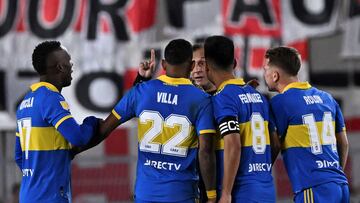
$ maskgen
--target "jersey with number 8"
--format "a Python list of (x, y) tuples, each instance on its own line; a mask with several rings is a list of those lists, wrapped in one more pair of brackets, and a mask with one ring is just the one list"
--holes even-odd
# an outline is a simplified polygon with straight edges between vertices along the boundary
[(138, 154), (137, 173), (135, 191), (135, 197), (141, 200), (159, 202), (181, 202), (190, 199), (195, 199), (198, 193), (197, 182), (198, 178), (196, 168), (196, 161), (198, 141), (198, 135), (205, 133), (214, 133), (215, 129), (212, 115), (213, 114), (210, 96), (201, 90), (192, 85), (190, 80), (182, 78), (172, 78), (165, 76), (160, 76), (158, 79), (137, 85), (128, 92), (114, 108), (113, 113), (122, 123), (134, 117), (138, 117)]
[[(240, 163), (234, 184), (233, 193), (233, 198), (245, 198), (257, 202), (275, 202), (274, 187), (271, 172), (271, 156), (269, 132), (268, 128), (269, 120), (269, 105), (265, 97), (263, 96), (253, 88), (249, 86), (241, 86), (245, 84), (238, 79), (233, 79), (224, 82), (220, 87), (218, 92), (212, 98), (216, 122), (219, 124), (219, 129), (222, 134), (232, 130), (230, 123), (227, 129), (222, 122), (231, 118), (237, 119), (239, 127), (237, 131), (240, 135), (241, 145), (242, 145)], [(223, 151), (218, 151), (217, 164), (224, 164), (223, 157)], [(221, 190), (221, 177), (218, 181), (218, 190)], [(222, 166), (217, 168), (222, 170)], [(254, 188), (257, 188), (255, 192)]]
[(294, 193), (295, 193), (314, 186), (330, 182), (343, 183), (347, 184), (347, 180), (339, 163), (335, 134), (339, 132), (345, 131), (344, 119), (338, 104), (331, 95), (315, 88), (306, 82), (299, 82), (295, 83), (291, 83), (282, 94), (277, 95), (271, 99), (271, 108), (274, 114), (277, 131), (282, 141), (282, 153), (284, 162), (288, 172)]

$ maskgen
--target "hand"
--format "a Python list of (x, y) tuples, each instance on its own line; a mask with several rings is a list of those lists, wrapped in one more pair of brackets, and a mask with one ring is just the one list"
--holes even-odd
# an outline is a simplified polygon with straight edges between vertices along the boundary
[(230, 194), (226, 195), (227, 194), (222, 194), (221, 199), (220, 197), (219, 203), (231, 203), (231, 200), (232, 198)]
[(151, 78), (153, 75), (155, 71), (155, 67), (156, 63), (155, 58), (155, 50), (153, 49), (151, 49), (151, 56), (150, 60), (146, 60), (146, 61), (140, 63), (139, 70), (140, 77), (141, 76), (145, 78)]
[(83, 120), (83, 124), (85, 125), (94, 126), (92, 127), (97, 128), (97, 126), (99, 122), (101, 119), (97, 118), (93, 116), (89, 116), (87, 117)]
[(256, 89), (259, 85), (259, 84), (258, 80), (254, 79), (251, 80), (246, 83), (246, 84), (251, 86)]

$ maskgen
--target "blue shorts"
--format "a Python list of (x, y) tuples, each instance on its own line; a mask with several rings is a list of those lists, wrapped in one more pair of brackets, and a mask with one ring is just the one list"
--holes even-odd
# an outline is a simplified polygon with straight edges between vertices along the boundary
[(341, 183), (341, 184), (333, 182), (328, 182), (330, 183), (326, 183), (306, 189), (296, 194), (294, 199), (295, 203), (349, 203), (350, 201), (350, 197), (349, 188), (347, 184)]
[[(185, 200), (177, 202), (161, 202), (164, 203), (196, 203), (196, 200), (194, 199), (187, 199), (189, 200)], [(159, 203), (158, 201), (154, 202), (156, 201), (151, 201), (141, 200), (137, 198), (135, 198), (135, 203)]]
[[(272, 180), (271, 183), (259, 184), (246, 184), (239, 186), (234, 186), (233, 190), (232, 191), (232, 203), (275, 203), (276, 201), (276, 195), (274, 186)], [(221, 194), (220, 196), (218, 192), (218, 198), (220, 198)]]

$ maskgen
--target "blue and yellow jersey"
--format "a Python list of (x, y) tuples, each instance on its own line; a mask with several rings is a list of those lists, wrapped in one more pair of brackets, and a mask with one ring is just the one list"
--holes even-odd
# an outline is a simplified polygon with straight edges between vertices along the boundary
[[(71, 157), (70, 153), (71, 145), (68, 140), (73, 141), (74, 145), (85, 144), (91, 138), (90, 130), (81, 135), (74, 136), (72, 130), (77, 132), (72, 123), (76, 123), (70, 113), (68, 104), (59, 92), (56, 87), (49, 83), (42, 82), (31, 85), (31, 91), (25, 95), (16, 112), (17, 122), (16, 144), (15, 159), (23, 174), (20, 192), (20, 202), (67, 202), (71, 201), (70, 179), (70, 169)], [(61, 133), (66, 134), (67, 140)], [(79, 138), (84, 137), (84, 140)]]
[[(265, 97), (263, 96), (250, 86), (246, 85), (242, 79), (231, 79), (224, 82), (220, 85), (219, 90), (212, 98), (215, 118), (222, 135), (225, 128), (221, 125), (222, 121), (228, 117), (233, 117), (237, 119), (238, 123), (241, 142), (242, 147), (241, 152), (241, 158), (239, 167), (233, 188), (246, 185), (247, 184), (266, 184), (271, 186), (273, 185), (271, 172), (271, 154), (269, 133), (268, 129), (269, 117), (269, 105)], [(223, 165), (223, 152), (224, 144), (222, 139), (219, 139), (218, 150), (218, 158), (217, 163)], [(218, 188), (221, 187), (221, 182), (218, 181)], [(223, 173), (223, 168), (220, 167), (221, 173)], [(223, 174), (220, 174), (220, 181)]]
[(122, 123), (134, 117), (138, 117), (138, 150), (137, 177), (135, 189), (135, 197), (142, 200), (161, 201), (169, 202), (174, 201), (183, 201), (192, 198), (196, 198), (198, 189), (197, 185), (198, 177), (196, 169), (196, 164), (198, 140), (198, 135), (206, 133), (214, 133), (215, 129), (212, 115), (213, 113), (210, 96), (201, 90), (192, 85), (189, 79), (181, 78), (173, 78), (163, 75), (154, 80), (139, 84), (132, 88), (121, 100), (115, 107), (112, 112)]
[(282, 153), (284, 162), (291, 181), (294, 193), (318, 185), (329, 182), (348, 183), (339, 163), (335, 134), (339, 132), (345, 131), (344, 119), (338, 104), (330, 94), (312, 87), (308, 82), (296, 82), (288, 85), (281, 94), (275, 96), (270, 100), (271, 108), (275, 118), (275, 123), (282, 145)]

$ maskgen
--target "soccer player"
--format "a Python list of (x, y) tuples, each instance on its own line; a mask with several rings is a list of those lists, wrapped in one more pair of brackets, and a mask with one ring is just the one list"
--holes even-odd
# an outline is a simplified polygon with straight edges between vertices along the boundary
[(217, 88), (217, 92), (212, 98), (215, 118), (221, 135), (224, 141), (223, 152), (223, 156), (219, 158), (223, 160), (223, 171), (220, 202), (275, 202), (275, 193), (271, 171), (271, 158), (270, 139), (268, 127), (269, 119), (269, 106), (266, 98), (249, 85), (244, 86), (245, 84), (242, 79), (235, 79), (233, 73), (233, 69), (236, 64), (234, 57), (234, 46), (232, 40), (222, 36), (211, 36), (205, 40), (205, 57), (207, 64), (208, 78)]
[(300, 82), (297, 75), (301, 65), (300, 55), (295, 49), (287, 47), (278, 47), (267, 50), (265, 56), (264, 77), (269, 90), (278, 92), (279, 94), (273, 97), (270, 102), (275, 121), (277, 132), (280, 138), (283, 158), (292, 186), (293, 191), (295, 195), (295, 202), (330, 202), (338, 203), (349, 202), (349, 192), (347, 179), (343, 171), (346, 164), (348, 152), (348, 141), (346, 135), (343, 116), (339, 106), (332, 96), (328, 93), (311, 86), (308, 82)]
[(66, 49), (57, 41), (45, 41), (36, 46), (32, 55), (32, 63), (34, 68), (40, 76), (40, 82), (33, 84), (30, 88), (31, 90), (24, 98), (16, 111), (17, 123), (15, 161), (22, 171), (23, 175), (20, 192), (20, 202), (32, 203), (45, 202), (71, 202), (70, 172), (71, 156), (71, 151), (72, 146), (83, 146), (89, 141), (97, 127), (98, 120), (94, 117), (89, 117), (85, 119), (82, 125), (78, 125), (71, 114), (67, 103), (61, 93), (62, 88), (70, 85), (72, 79), (71, 75), (72, 71), (72, 67), (71, 58)]
[(122, 98), (105, 121), (100, 124), (99, 133), (105, 137), (115, 128), (119, 125), (134, 117), (138, 118), (138, 156), (135, 192), (135, 202), (194, 202), (197, 197), (198, 190), (197, 186), (198, 176), (196, 169), (196, 160), (198, 143), (199, 141), (200, 167), (211, 201), (214, 202), (216, 197), (215, 186), (215, 156), (212, 138), (215, 132), (212, 114), (213, 114), (210, 96), (193, 85), (188, 78), (194, 64), (192, 60), (192, 48), (190, 43), (182, 39), (171, 40), (165, 49), (165, 60), (162, 60), (162, 66), (167, 74), (150, 81), (136, 85)]

